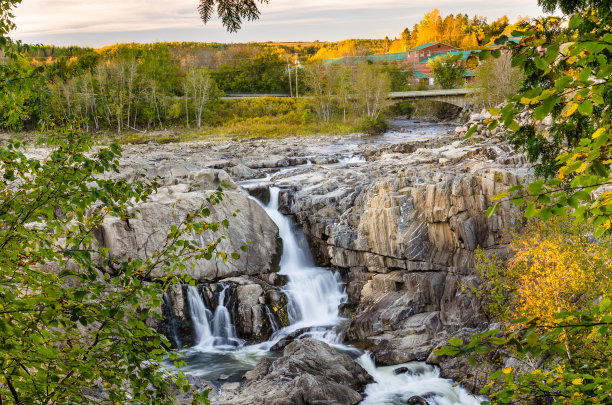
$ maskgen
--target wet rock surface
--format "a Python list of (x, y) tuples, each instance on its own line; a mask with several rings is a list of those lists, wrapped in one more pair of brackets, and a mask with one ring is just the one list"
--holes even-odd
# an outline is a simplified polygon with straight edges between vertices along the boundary
[(258, 363), (255, 369), (247, 373), (242, 384), (223, 385), (219, 391), (213, 394), (211, 402), (222, 405), (257, 404), (293, 405), (298, 404), (358, 404), (362, 398), (360, 393), (371, 380), (367, 372), (348, 355), (339, 353), (325, 343), (311, 339), (293, 341), (283, 350), (283, 356), (277, 359), (265, 358)]
[[(274, 274), (280, 253), (275, 231), (248, 198), (227, 176), (227, 172), (256, 198), (267, 201), (271, 184), (281, 188), (280, 211), (293, 216), (305, 232), (318, 265), (338, 267), (345, 279), (349, 302), (343, 305), (343, 314), (350, 318), (345, 339), (371, 351), (378, 365), (391, 365), (417, 360), (440, 365), (444, 376), (465, 382), (468, 366), (432, 356), (432, 350), (454, 336), (466, 335), (488, 328), (479, 300), (471, 291), (479, 286), (474, 271), (474, 251), (480, 247), (487, 253), (504, 251), (503, 231), (517, 225), (520, 211), (510, 203), (502, 203), (498, 212), (490, 218), (484, 218), (493, 196), (531, 176), (524, 157), (513, 152), (500, 131), (480, 131), (470, 139), (463, 139), (464, 128), (411, 124), (410, 130), (380, 137), (351, 136), (343, 137), (297, 137), (278, 140), (264, 139), (126, 147), (121, 170), (128, 177), (143, 169), (150, 176), (160, 176), (168, 201), (176, 197), (214, 189), (222, 181), (230, 185), (227, 211), (219, 211), (220, 216), (239, 206), (254, 217), (251, 221), (230, 223), (229, 232), (235, 225), (241, 241), (252, 230), (254, 252), (243, 263), (211, 268), (202, 267), (195, 275), (205, 283), (231, 283), (235, 305), (233, 310), (240, 336), (250, 341), (261, 341), (269, 337), (271, 326), (266, 326), (266, 308), (283, 305), (279, 288), (287, 281)], [(252, 402), (247, 386), (265, 393), (264, 386), (249, 378), (241, 387), (232, 382), (221, 394), (228, 404)], [(300, 392), (323, 384), (322, 376), (315, 373), (283, 385), (287, 393)], [(263, 360), (256, 370), (263, 379), (281, 378), (269, 368), (278, 360)], [(120, 240), (133, 238), (123, 224), (112, 224), (108, 229)], [(137, 246), (122, 241), (118, 252), (135, 250)], [(278, 346), (286, 351), (299, 342), (287, 340)], [(279, 398), (290, 398), (276, 390)], [(344, 398), (358, 398), (346, 392)], [(325, 394), (337, 395), (335, 388)], [(286, 357), (295, 357), (290, 350)], [(283, 322), (281, 313), (276, 321)]]

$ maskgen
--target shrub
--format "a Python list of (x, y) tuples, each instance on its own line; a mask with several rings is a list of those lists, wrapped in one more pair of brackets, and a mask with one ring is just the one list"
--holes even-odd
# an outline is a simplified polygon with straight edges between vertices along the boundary
[(375, 118), (368, 116), (364, 116), (357, 122), (356, 129), (360, 132), (370, 135), (376, 135), (381, 134), (385, 132), (389, 129), (389, 125), (387, 121), (383, 118), (379, 117)]

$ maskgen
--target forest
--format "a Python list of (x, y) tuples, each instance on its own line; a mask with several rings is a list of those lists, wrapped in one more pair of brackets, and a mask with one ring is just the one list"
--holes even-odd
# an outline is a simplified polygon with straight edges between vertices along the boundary
[[(506, 16), (489, 24), (485, 18), (459, 14), (442, 17), (436, 8), (425, 15), (422, 21), (411, 29), (406, 28), (397, 39), (349, 40), (332, 43), (264, 43), (230, 44), (185, 42), (181, 43), (119, 44), (98, 49), (75, 47), (30, 46), (22, 54), (6, 55), (3, 59), (5, 68), (0, 71), (1, 79), (8, 80), (7, 96), (0, 99), (0, 128), (15, 131), (40, 129), (51, 116), (68, 123), (75, 119), (84, 124), (86, 130), (123, 132), (162, 129), (174, 126), (197, 128), (224, 124), (228, 118), (254, 118), (233, 116), (231, 102), (222, 99), (224, 95), (245, 94), (320, 95), (322, 87), (313, 81), (314, 77), (338, 77), (337, 68), (323, 69), (316, 64), (325, 58), (403, 51), (410, 47), (429, 42), (439, 41), (470, 49), (484, 46), (510, 26)], [(320, 100), (311, 104), (298, 103), (303, 109), (295, 111), (295, 124), (305, 124), (309, 117), (319, 117), (328, 130), (346, 132), (347, 117), (351, 123), (363, 116), (359, 99), (347, 105), (347, 96), (339, 94), (345, 101), (332, 103), (339, 114), (331, 114), (331, 102), (322, 110)], [(414, 88), (411, 71), (391, 64), (380, 64), (376, 69), (389, 78), (382, 80), (391, 92)], [(7, 79), (14, 76), (27, 77), (41, 72), (47, 80), (36, 88), (29, 88), (18, 80)], [(359, 72), (370, 69), (364, 66), (352, 72), (344, 72), (356, 79), (368, 76)], [(329, 128), (331, 120), (345, 128)], [(338, 85), (326, 83), (323, 87), (331, 88)], [(265, 114), (259, 118), (272, 119)]]

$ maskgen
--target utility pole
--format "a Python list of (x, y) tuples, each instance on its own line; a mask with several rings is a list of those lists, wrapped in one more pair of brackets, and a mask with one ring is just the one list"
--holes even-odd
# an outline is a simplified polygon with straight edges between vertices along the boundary
[(293, 97), (292, 85), (291, 74), (291, 69), (288, 57), (287, 60), (287, 66), (289, 78), (290, 93), (290, 97)]
[(297, 53), (295, 54), (296, 66), (296, 72), (295, 76), (296, 76), (295, 82), (296, 92), (296, 98), (299, 98), (299, 89), (298, 76), (298, 72), (300, 64), (300, 62)]

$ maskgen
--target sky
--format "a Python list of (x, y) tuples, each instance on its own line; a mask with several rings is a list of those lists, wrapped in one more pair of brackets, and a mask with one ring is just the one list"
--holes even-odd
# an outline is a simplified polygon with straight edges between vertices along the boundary
[(512, 23), (519, 16), (537, 16), (544, 15), (535, 0), (444, 0), (440, 1), (414, 0), (273, 0), (260, 6), (261, 19), (246, 23), (238, 33), (228, 33), (216, 19), (204, 25), (197, 12), (198, 0), (24, 0), (15, 10), (17, 30), (11, 33), (12, 37), (30, 43), (100, 47), (117, 43), (134, 42), (148, 43), (162, 41), (232, 42), (297, 41), (335, 41), (351, 38), (372, 38), (397, 37), (405, 27), (410, 27), (419, 22), (425, 13), (437, 7), (443, 16), (452, 13), (476, 14), (487, 17), (489, 22), (507, 14)]

